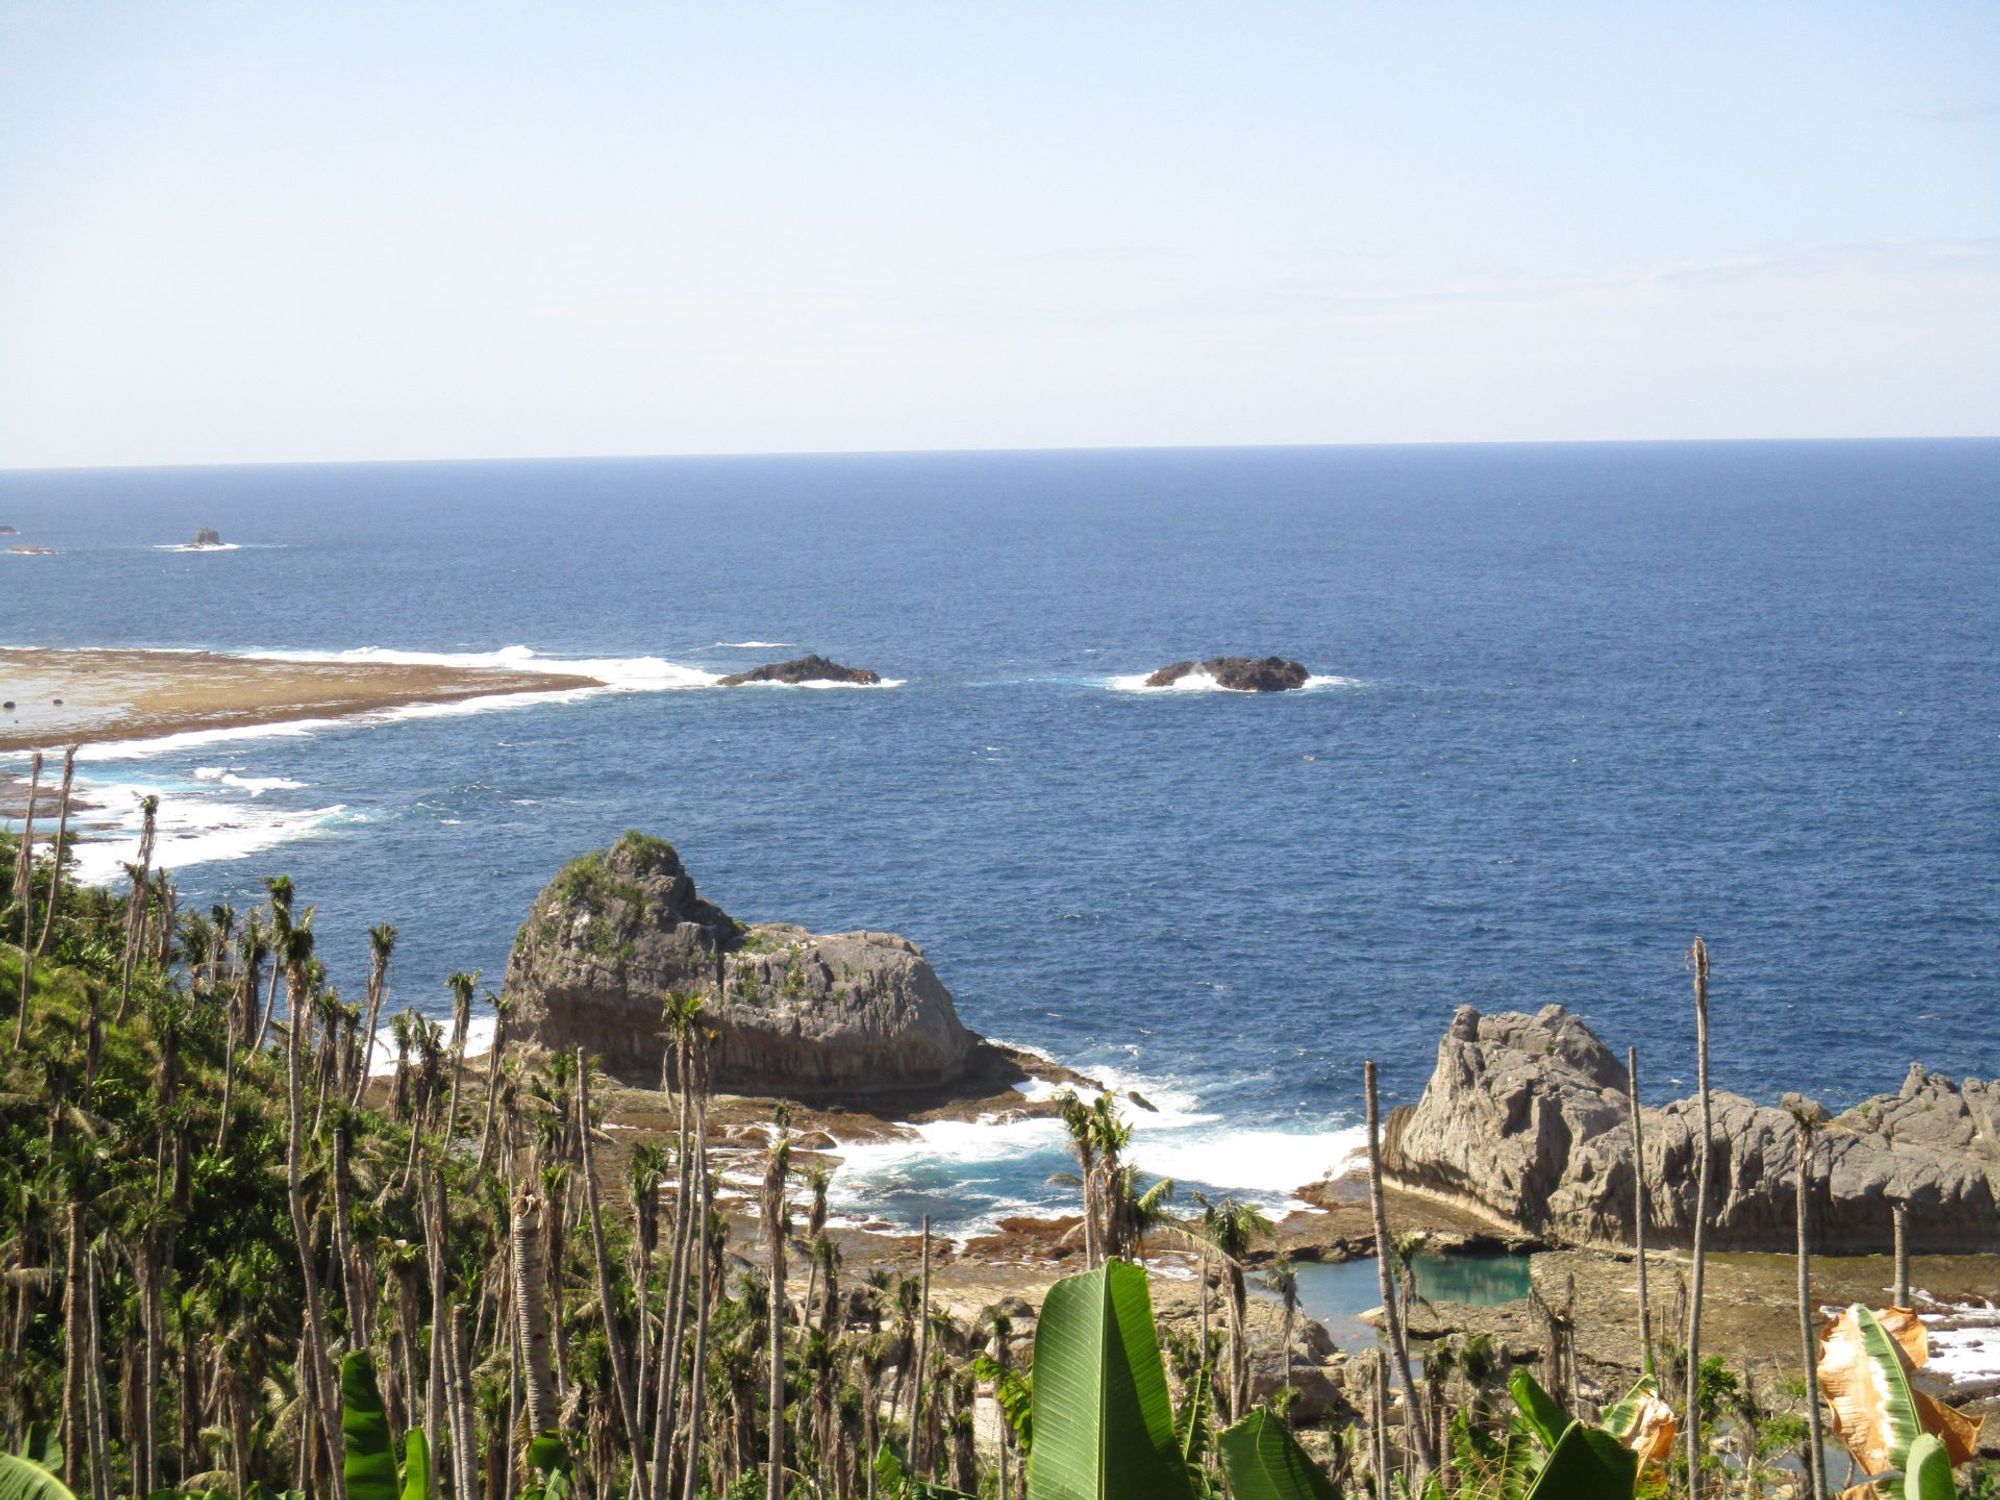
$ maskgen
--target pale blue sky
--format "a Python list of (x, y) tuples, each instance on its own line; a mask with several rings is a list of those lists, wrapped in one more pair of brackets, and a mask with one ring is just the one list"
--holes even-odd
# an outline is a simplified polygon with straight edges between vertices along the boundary
[(293, 4), (0, 2), (0, 465), (1087, 445), (2000, 433), (2000, 5), (1162, 3)]

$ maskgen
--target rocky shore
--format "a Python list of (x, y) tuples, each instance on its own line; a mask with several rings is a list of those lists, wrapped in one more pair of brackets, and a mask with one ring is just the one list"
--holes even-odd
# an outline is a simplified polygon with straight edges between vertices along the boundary
[[(1552, 1004), (1533, 1016), (1459, 1009), (1439, 1046), (1436, 1068), (1418, 1105), (1394, 1110), (1384, 1130), (1384, 1168), (1400, 1186), (1487, 1216), (1497, 1226), (1560, 1244), (1629, 1246), (1634, 1232), (1634, 1159), (1625, 1065), (1576, 1015)], [(1953, 1081), (1913, 1063), (1900, 1091), (1869, 1099), (1817, 1126), (1815, 1230), (1822, 1251), (1850, 1255), (1887, 1251), (1893, 1242), (1893, 1205), (1905, 1207), (1911, 1244), (1933, 1254), (2000, 1252), (2000, 1081)], [(1799, 1124), (1793, 1112), (1719, 1090), (1714, 1094), (1709, 1242), (1717, 1250), (1785, 1251), (1794, 1244)], [(1650, 1245), (1685, 1246), (1695, 1219), (1699, 1156), (1697, 1101), (1640, 1109)], [(1806, 1101), (1793, 1101), (1807, 1115), (1823, 1113)]]

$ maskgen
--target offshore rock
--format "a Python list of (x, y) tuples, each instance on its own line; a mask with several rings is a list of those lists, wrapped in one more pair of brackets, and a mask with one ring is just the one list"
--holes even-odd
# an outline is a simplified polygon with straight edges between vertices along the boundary
[(817, 654), (810, 655), (781, 663), (766, 664), (746, 671), (725, 676), (719, 680), (719, 686), (738, 686), (756, 683), (776, 683), (792, 685), (821, 681), (859, 685), (875, 685), (881, 682), (880, 674), (872, 670), (847, 667)]
[[(660, 1005), (670, 991), (704, 994), (711, 1008), (704, 1024), (716, 1033), (710, 1082), (720, 1091), (810, 1099), (929, 1089), (959, 1081), (979, 1040), (959, 1022), (952, 999), (915, 943), (894, 934), (864, 931), (819, 936), (792, 924), (743, 925), (700, 896), (671, 844), (633, 831), (612, 847), (572, 861), (537, 898), (510, 957), (503, 991), (515, 1006), (509, 1028), (550, 1049), (584, 1047), (620, 1076), (657, 1083), (666, 1046)], [(718, 953), (725, 973), (725, 1001), (717, 1009), (713, 989)]]
[(208, 526), (199, 527), (188, 546), (195, 548), (219, 548), (224, 544), (216, 528)]
[[(1552, 1243), (1629, 1245), (1632, 1239), (1634, 1173), (1624, 1064), (1581, 1020), (1557, 1004), (1535, 1014), (1486, 1015), (1461, 1006), (1439, 1046), (1436, 1068), (1418, 1105), (1396, 1109), (1385, 1125), (1384, 1171), (1399, 1185), (1474, 1209)], [(1926, 1255), (2000, 1250), (2000, 1082), (1969, 1080), (1961, 1085), (1914, 1064), (1899, 1093), (1881, 1095), (1816, 1125), (1814, 1231), (1821, 1249), (1833, 1253), (1878, 1253), (1892, 1247), (1894, 1202), (1907, 1205), (1911, 1248)], [(1712, 1093), (1710, 1244), (1717, 1249), (1788, 1251), (1794, 1247), (1798, 1125), (1792, 1113), (1719, 1090)], [(1697, 1195), (1699, 1106), (1693, 1099), (1642, 1109), (1649, 1245), (1690, 1244)], [(1800, 1098), (1793, 1105), (1816, 1120), (1826, 1112)]]
[(1241, 657), (1218, 657), (1199, 662), (1181, 661), (1159, 669), (1145, 679), (1146, 687), (1169, 687), (1184, 677), (1197, 673), (1206, 674), (1223, 688), (1235, 691), (1256, 692), (1290, 691), (1303, 688), (1311, 677), (1308, 669), (1297, 661), (1272, 656), (1260, 659)]

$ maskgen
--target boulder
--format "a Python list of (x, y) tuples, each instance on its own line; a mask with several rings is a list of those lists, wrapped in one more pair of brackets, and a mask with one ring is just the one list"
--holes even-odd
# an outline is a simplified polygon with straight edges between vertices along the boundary
[(1196, 673), (1205, 674), (1223, 688), (1236, 691), (1259, 692), (1291, 691), (1303, 688), (1311, 678), (1308, 669), (1301, 663), (1275, 656), (1259, 659), (1240, 657), (1218, 657), (1200, 661), (1180, 661), (1155, 671), (1144, 681), (1147, 687), (1170, 687), (1183, 678)]
[[(671, 844), (633, 831), (612, 847), (572, 861), (537, 898), (510, 957), (503, 991), (514, 1004), (512, 1031), (550, 1049), (583, 1046), (621, 1076), (656, 1083), (666, 1045), (660, 1003), (670, 991), (692, 991), (709, 996), (712, 1085), (722, 1091), (811, 1099), (937, 1088), (964, 1077), (978, 1039), (960, 1023), (951, 997), (916, 944), (900, 936), (868, 930), (820, 936), (790, 924), (744, 925), (701, 897)], [(714, 1001), (718, 961), (724, 973), (724, 1000)]]
[[(1419, 1103), (1393, 1111), (1384, 1132), (1383, 1168), (1401, 1186), (1459, 1204), (1553, 1243), (1630, 1245), (1633, 1231), (1633, 1162), (1624, 1063), (1580, 1019), (1557, 1004), (1535, 1014), (1486, 1015), (1460, 1006), (1438, 1049), (1437, 1065)], [(1815, 1231), (1822, 1249), (1837, 1253), (1876, 1253), (1892, 1247), (1892, 1204), (1907, 1205), (1912, 1248), (1927, 1254), (1991, 1251), (2000, 1246), (2000, 1082), (1969, 1080), (1962, 1085), (1914, 1065), (1900, 1092), (1876, 1097), (1817, 1125)], [(1717, 1249), (1787, 1251), (1794, 1245), (1798, 1112), (1816, 1120), (1826, 1112), (1799, 1098), (1788, 1111), (1719, 1090), (1712, 1093), (1710, 1244)], [(1648, 1199), (1648, 1244), (1681, 1247), (1690, 1244), (1697, 1192), (1699, 1105), (1691, 1099), (1641, 1111)]]
[(811, 682), (829, 682), (876, 686), (881, 680), (880, 674), (872, 670), (847, 667), (815, 653), (785, 662), (767, 664), (742, 672), (725, 676), (718, 681), (720, 686), (738, 686), (756, 683), (776, 683), (794, 685)]

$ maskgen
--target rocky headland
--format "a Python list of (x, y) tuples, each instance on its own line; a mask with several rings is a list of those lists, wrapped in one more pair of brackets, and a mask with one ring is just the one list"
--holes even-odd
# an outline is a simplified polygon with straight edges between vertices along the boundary
[[(1384, 1170), (1400, 1187), (1483, 1214), (1496, 1223), (1554, 1244), (1629, 1246), (1633, 1241), (1634, 1163), (1625, 1063), (1577, 1017), (1557, 1004), (1533, 1014), (1486, 1015), (1461, 1006), (1439, 1045), (1436, 1067), (1419, 1103), (1392, 1112), (1384, 1131)], [(1899, 1092), (1869, 1099), (1817, 1126), (1815, 1233), (1821, 1251), (1853, 1255), (1884, 1252), (1893, 1241), (1893, 1204), (1905, 1205), (1910, 1243), (1926, 1254), (2000, 1252), (2000, 1081), (1967, 1080), (1962, 1084), (1913, 1064)], [(1717, 1250), (1784, 1251), (1794, 1244), (1799, 1124), (1794, 1113), (1717, 1089), (1711, 1094), (1713, 1123), (1709, 1244)], [(1696, 1212), (1699, 1121), (1698, 1100), (1641, 1108), (1649, 1245), (1687, 1246)]]
[(709, 999), (711, 1087), (724, 1092), (811, 1100), (903, 1096), (990, 1087), (1007, 1061), (960, 1022), (952, 998), (915, 942), (890, 933), (862, 931), (823, 935), (786, 923), (744, 925), (701, 896), (671, 844), (633, 831), (609, 848), (572, 860), (537, 898), (517, 938), (504, 981), (513, 1034), (550, 1049), (584, 1047), (621, 1078), (658, 1080), (666, 1045), (661, 1002), (672, 992), (694, 992)]
[(1172, 687), (1183, 678), (1197, 674), (1206, 675), (1222, 688), (1234, 691), (1253, 692), (1291, 691), (1304, 688), (1310, 679), (1309, 670), (1299, 662), (1275, 656), (1256, 658), (1223, 656), (1200, 661), (1182, 661), (1160, 668), (1145, 679), (1145, 687)]
[(784, 662), (766, 664), (720, 678), (718, 685), (728, 687), (765, 683), (792, 685), (821, 682), (866, 686), (879, 685), (882, 679), (879, 673), (869, 669), (848, 667), (815, 653)]

